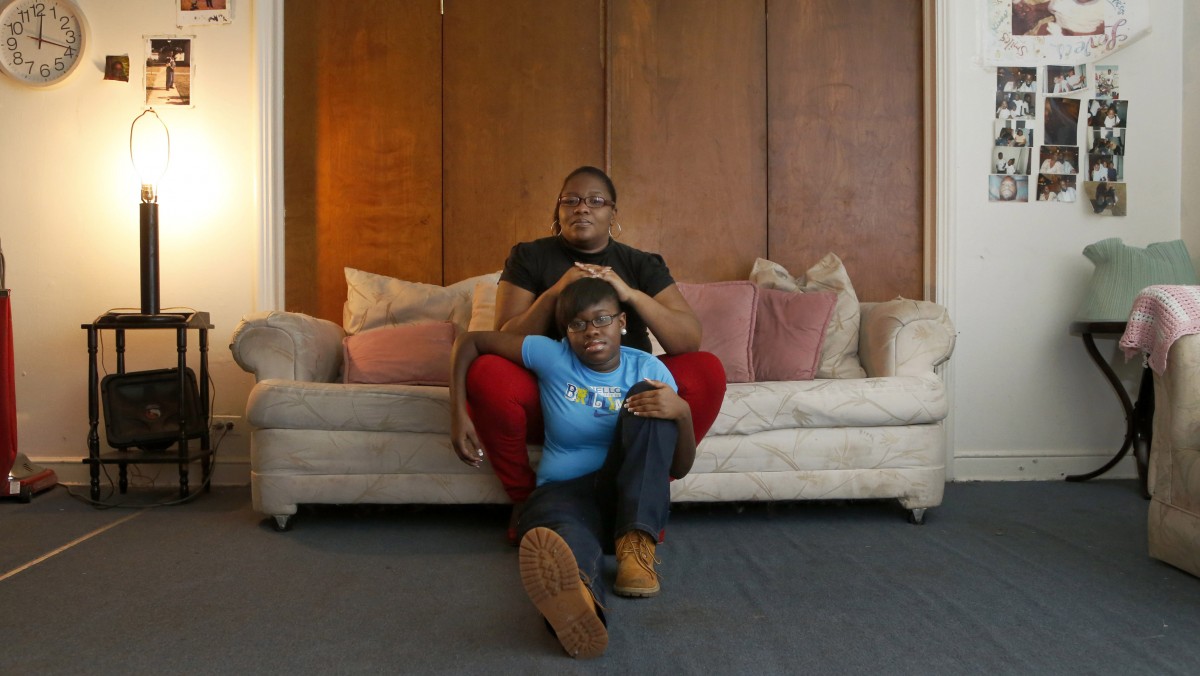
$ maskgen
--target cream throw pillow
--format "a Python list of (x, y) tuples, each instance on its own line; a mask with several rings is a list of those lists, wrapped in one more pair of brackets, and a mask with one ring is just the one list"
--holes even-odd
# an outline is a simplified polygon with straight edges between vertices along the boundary
[(472, 295), (476, 285), (482, 282), (498, 283), (500, 271), (466, 279), (446, 287), (406, 281), (346, 267), (347, 297), (343, 314), (343, 327), (347, 334), (356, 334), (373, 328), (410, 324), (421, 321), (452, 321), (461, 332), (467, 330), (472, 310)]
[(481, 282), (476, 284), (474, 288), (470, 320), (468, 327), (468, 331), (490, 331), (495, 330), (495, 317), (497, 286), (497, 282)]
[(860, 317), (859, 303), (848, 275), (840, 259), (834, 253), (829, 253), (807, 271), (803, 278), (793, 277), (783, 266), (765, 259), (757, 259), (750, 275), (750, 281), (763, 288), (804, 293), (824, 291), (834, 291), (837, 299), (823, 343), (816, 378), (865, 378), (866, 374), (858, 357)]

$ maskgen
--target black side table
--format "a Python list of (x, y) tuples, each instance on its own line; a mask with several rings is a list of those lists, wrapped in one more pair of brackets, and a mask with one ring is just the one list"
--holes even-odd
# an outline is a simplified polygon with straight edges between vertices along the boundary
[[(177, 464), (179, 470), (180, 498), (189, 496), (189, 467), (192, 462), (200, 461), (205, 492), (209, 491), (212, 454), (208, 426), (209, 412), (208, 330), (212, 329), (207, 312), (182, 312), (147, 315), (107, 313), (80, 327), (86, 330), (89, 360), (88, 373), (88, 412), (89, 416), (88, 457), (83, 460), (90, 465), (90, 491), (92, 500), (100, 500), (100, 467), (105, 464), (117, 464), (119, 468), (119, 490), (123, 495), (128, 489), (127, 468), (128, 464), (151, 463)], [(98, 338), (105, 329), (114, 333), (118, 374), (125, 374), (125, 332), (132, 330), (174, 330), (176, 339), (180, 405), (179, 437), (172, 449), (150, 451), (128, 448), (101, 454), (98, 430), (100, 416), (99, 395), (100, 378), (97, 369)], [(185, 378), (189, 331), (197, 331), (199, 359), (199, 410), (204, 423), (202, 432), (188, 436), (185, 401), (188, 385)], [(200, 448), (189, 448), (189, 438), (198, 438)]]
[(1071, 322), (1070, 334), (1081, 336), (1088, 354), (1101, 370), (1120, 400), (1126, 419), (1126, 432), (1123, 444), (1114, 457), (1101, 467), (1085, 474), (1066, 476), (1066, 481), (1087, 481), (1111, 470), (1133, 447), (1139, 481), (1139, 490), (1142, 496), (1148, 499), (1147, 468), (1152, 437), (1152, 427), (1154, 408), (1153, 372), (1147, 367), (1143, 368), (1136, 402), (1131, 401), (1130, 396), (1109, 363), (1100, 353), (1095, 344), (1094, 335), (1119, 337), (1124, 334), (1127, 324), (1124, 320), (1103, 322)]

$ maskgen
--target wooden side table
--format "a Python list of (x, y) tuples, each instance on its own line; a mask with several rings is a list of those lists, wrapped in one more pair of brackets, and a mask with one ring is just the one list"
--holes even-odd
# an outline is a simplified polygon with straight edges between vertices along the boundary
[(1151, 444), (1154, 403), (1153, 372), (1147, 367), (1143, 368), (1136, 402), (1132, 401), (1128, 393), (1109, 363), (1100, 353), (1093, 338), (1097, 335), (1119, 337), (1124, 334), (1127, 325), (1125, 321), (1090, 322), (1079, 321), (1070, 323), (1070, 334), (1081, 336), (1088, 354), (1100, 369), (1118, 396), (1126, 418), (1126, 434), (1122, 445), (1113, 458), (1096, 470), (1083, 474), (1066, 476), (1066, 481), (1086, 481), (1108, 472), (1133, 448), (1139, 480), (1139, 490), (1143, 497), (1148, 499), (1147, 466)]
[[(212, 329), (207, 312), (182, 312), (153, 315), (133, 315), (117, 313), (107, 313), (80, 327), (86, 330), (89, 360), (88, 373), (88, 412), (89, 418), (88, 457), (83, 460), (90, 465), (90, 490), (92, 501), (100, 499), (100, 465), (115, 464), (119, 465), (119, 491), (124, 494), (128, 488), (127, 469), (128, 464), (151, 463), (178, 464), (180, 497), (185, 499), (189, 494), (189, 467), (192, 462), (200, 461), (204, 490), (208, 492), (212, 454), (208, 429), (209, 407), (208, 330)], [(102, 454), (98, 430), (100, 417), (100, 381), (97, 369), (98, 339), (101, 331), (112, 331), (114, 335), (118, 374), (125, 374), (125, 332), (131, 330), (172, 330), (176, 338), (179, 403), (179, 438), (173, 443), (174, 449), (146, 451), (135, 448), (126, 448)], [(200, 418), (205, 422), (200, 431), (189, 434), (185, 411), (187, 355), (189, 330), (198, 332), (199, 371), (198, 377)], [(189, 448), (189, 439), (199, 439), (198, 448)]]

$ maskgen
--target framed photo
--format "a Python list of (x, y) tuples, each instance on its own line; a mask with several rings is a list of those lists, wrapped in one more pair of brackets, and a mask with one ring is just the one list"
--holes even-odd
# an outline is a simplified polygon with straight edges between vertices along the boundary
[(145, 104), (149, 106), (179, 106), (190, 107), (194, 106), (193, 87), (195, 76), (195, 65), (193, 48), (194, 36), (186, 35), (145, 36), (144, 71)]
[(177, 26), (182, 27), (208, 25), (223, 25), (231, 23), (233, 19), (232, 8), (233, 0), (172, 0), (177, 2), (178, 10)]

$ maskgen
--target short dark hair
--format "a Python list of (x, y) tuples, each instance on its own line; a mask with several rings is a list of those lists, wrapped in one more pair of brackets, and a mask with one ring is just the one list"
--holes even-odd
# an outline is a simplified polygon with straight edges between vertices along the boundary
[(574, 319), (582, 311), (606, 300), (612, 300), (620, 310), (619, 298), (614, 287), (602, 279), (591, 277), (585, 277), (569, 284), (560, 295), (557, 301), (555, 311), (555, 319), (561, 334), (565, 336), (567, 323)]

